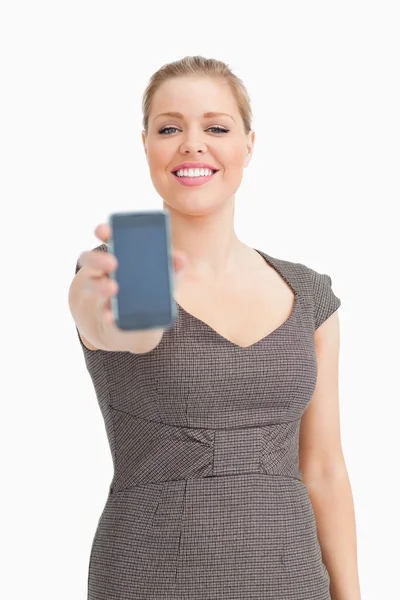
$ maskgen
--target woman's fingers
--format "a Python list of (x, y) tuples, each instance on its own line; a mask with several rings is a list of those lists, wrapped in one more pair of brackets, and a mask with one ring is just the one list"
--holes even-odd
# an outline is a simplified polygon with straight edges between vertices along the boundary
[(93, 277), (100, 276), (105, 273), (108, 274), (115, 270), (117, 266), (117, 259), (112, 253), (92, 250), (82, 252), (78, 260), (80, 265), (87, 268), (99, 273), (93, 273)]
[(113, 297), (117, 293), (118, 289), (118, 285), (116, 281), (107, 277), (103, 276), (98, 278), (92, 277), (88, 277), (84, 279), (83, 286), (83, 292), (89, 295), (94, 295), (103, 299), (107, 299)]
[(99, 224), (95, 229), (95, 234), (103, 243), (107, 243), (108, 242), (111, 235), (111, 227), (107, 224), (102, 223), (104, 224)]

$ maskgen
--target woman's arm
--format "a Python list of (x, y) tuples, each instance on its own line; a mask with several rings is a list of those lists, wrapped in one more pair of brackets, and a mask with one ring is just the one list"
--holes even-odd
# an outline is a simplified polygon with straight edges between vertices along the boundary
[(332, 600), (360, 600), (361, 596), (358, 572), (357, 557), (356, 525), (352, 492), (341, 445), (338, 388), (338, 371), (340, 338), (338, 313), (334, 312), (315, 332), (315, 343), (318, 366), (318, 375), (314, 395), (302, 418), (299, 445), (300, 466), (303, 476), (303, 482), (307, 487), (314, 511), (323, 560), (331, 580), (330, 592)]

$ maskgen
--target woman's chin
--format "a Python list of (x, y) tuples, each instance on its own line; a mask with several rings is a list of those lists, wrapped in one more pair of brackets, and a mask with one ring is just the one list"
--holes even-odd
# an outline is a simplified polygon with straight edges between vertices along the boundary
[(179, 194), (169, 199), (164, 199), (164, 208), (177, 212), (193, 216), (204, 216), (215, 212), (228, 202), (228, 199), (222, 200), (220, 196), (218, 199), (208, 194), (201, 193), (191, 194), (192, 193), (184, 195)]

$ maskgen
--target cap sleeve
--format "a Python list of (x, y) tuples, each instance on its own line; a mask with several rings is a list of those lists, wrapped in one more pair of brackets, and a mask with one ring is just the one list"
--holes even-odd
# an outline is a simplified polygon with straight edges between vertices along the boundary
[(335, 294), (332, 288), (332, 279), (328, 274), (320, 273), (316, 271), (312, 271), (313, 277), (314, 309), (315, 329), (316, 329), (341, 306), (341, 301)]

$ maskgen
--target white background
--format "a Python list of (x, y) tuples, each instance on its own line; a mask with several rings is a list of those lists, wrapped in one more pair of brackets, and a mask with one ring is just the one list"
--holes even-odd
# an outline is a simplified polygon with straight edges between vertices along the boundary
[(394, 215), (399, 202), (399, 59), (400, 55), (398, 5), (396, 1), (268, 2), (136, 3), (132, 1), (3, 1), (0, 14), (1, 93), (0, 98), (2, 283), (1, 438), (2, 475), (1, 542), (6, 555), (2, 563), (1, 596), (8, 599), (86, 600), (87, 573), (91, 544), (112, 476), (112, 462), (104, 425), (67, 305), (68, 290), (79, 253), (98, 244), (92, 230), (113, 211), (162, 208), (162, 202), (152, 187), (141, 143), (141, 96), (151, 74), (163, 64), (195, 53), (226, 61), (244, 81), (252, 99), (256, 136), (255, 153), (236, 198), (236, 232), (244, 242), (277, 257), (302, 263), (331, 276), (335, 293), (341, 298), (340, 402), (343, 444), (356, 505), (359, 561), (363, 600), (398, 598), (399, 540), (400, 535), (398, 481), (399, 459), (399, 313), (398, 306), (399, 276), (398, 223)]

